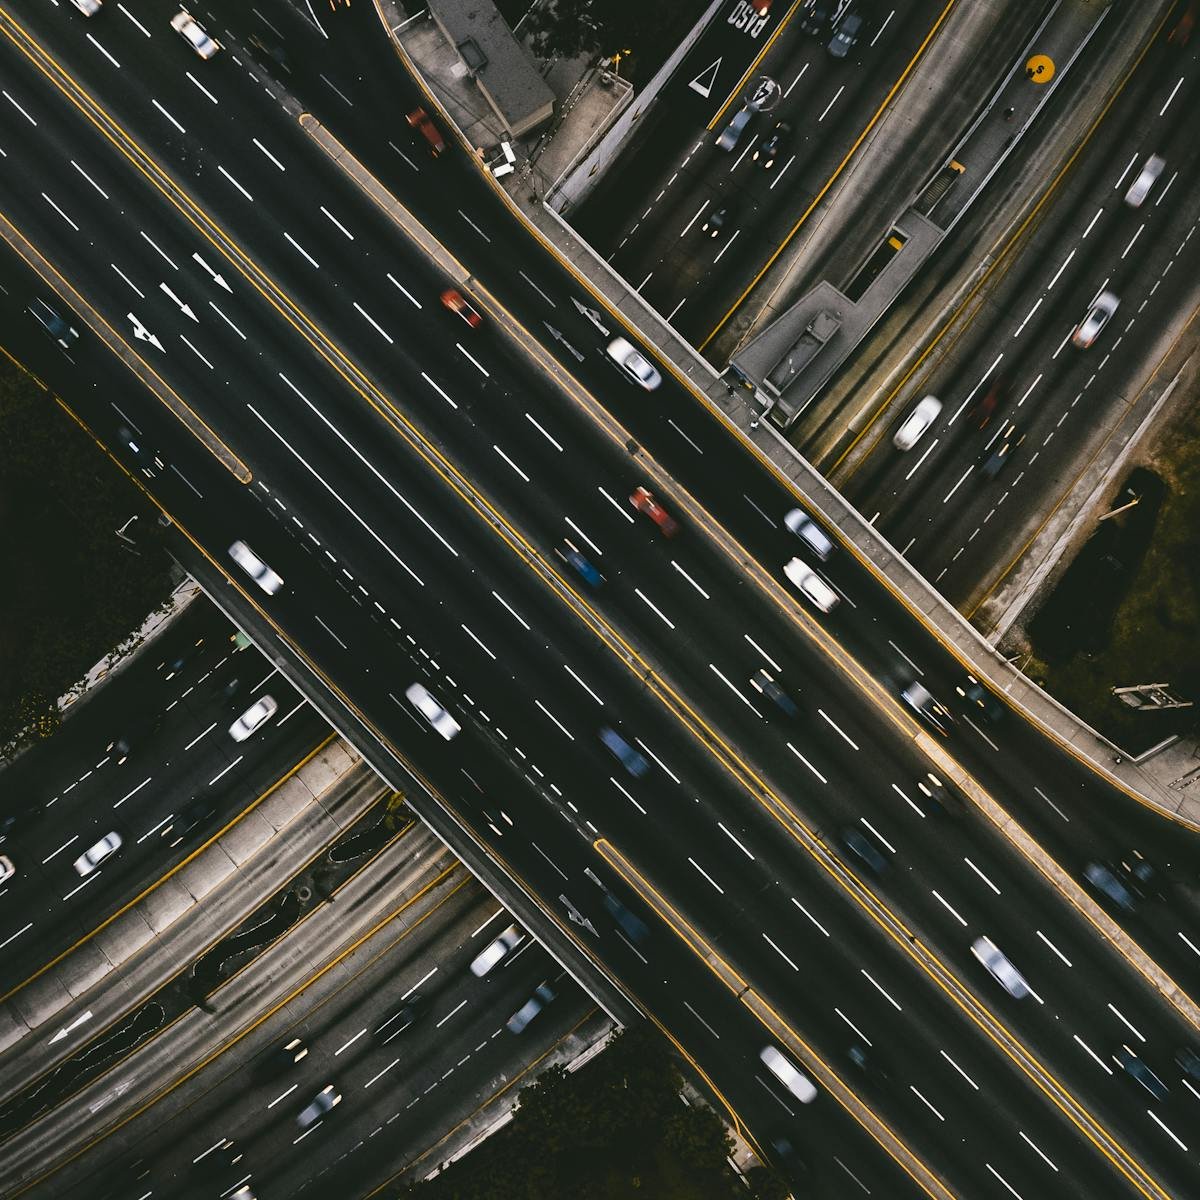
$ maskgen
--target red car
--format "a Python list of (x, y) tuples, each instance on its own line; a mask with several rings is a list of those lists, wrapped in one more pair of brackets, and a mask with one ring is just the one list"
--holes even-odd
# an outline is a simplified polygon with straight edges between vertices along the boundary
[(407, 114), (407, 120), (411, 127), (419, 132), (426, 140), (434, 157), (439, 156), (445, 149), (445, 142), (440, 132), (427, 113), (423, 108), (418, 108)]
[(472, 328), (478, 328), (482, 321), (481, 315), (465, 298), (457, 289), (450, 288), (442, 292), (440, 298), (443, 305), (446, 309), (458, 315)]
[(658, 527), (665, 537), (673, 537), (678, 531), (678, 524), (645, 487), (639, 487), (629, 496), (629, 501), (632, 507), (650, 518)]

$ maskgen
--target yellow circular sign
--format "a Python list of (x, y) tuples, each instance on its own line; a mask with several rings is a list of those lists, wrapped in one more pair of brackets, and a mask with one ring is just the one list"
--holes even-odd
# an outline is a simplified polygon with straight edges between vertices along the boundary
[(1026, 62), (1025, 71), (1027, 78), (1036, 83), (1045, 84), (1051, 80), (1055, 72), (1055, 66), (1051, 58), (1043, 54), (1038, 54), (1030, 57)]

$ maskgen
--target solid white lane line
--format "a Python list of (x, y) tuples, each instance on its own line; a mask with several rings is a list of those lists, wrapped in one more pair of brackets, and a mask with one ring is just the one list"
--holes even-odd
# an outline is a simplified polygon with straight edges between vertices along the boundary
[(997, 895), (1001, 894), (1000, 889), (968, 858), (964, 856), (963, 860), (990, 889)]
[(324, 205), (320, 205), (319, 209), (335, 227), (339, 229), (348, 240), (352, 241), (356, 240), (353, 235)]
[(622, 516), (628, 523), (633, 524), (634, 520), (632, 513), (628, 510), (628, 506), (620, 503), (602, 486), (598, 486), (597, 490)]
[(644, 815), (648, 815), (647, 811), (625, 787), (614, 777), (610, 776), (610, 782)]
[(835, 1007), (834, 1011), (858, 1036), (869, 1048), (874, 1044), (871, 1041), (839, 1008)]
[(910, 1084), (909, 1088), (929, 1109), (940, 1121), (945, 1122), (945, 1118), (919, 1090), (915, 1086)]
[(370, 314), (356, 301), (352, 305), (359, 313), (390, 345), (394, 345), (394, 340)]
[(791, 901), (810, 921), (819, 930), (828, 938), (831, 936), (828, 930), (823, 926), (816, 919), (799, 901), (792, 897)]
[(339, 1056), (343, 1051), (347, 1049), (365, 1035), (367, 1031), (365, 1028), (354, 1035), (334, 1052), (335, 1057)]
[(1188, 1152), (1188, 1146), (1150, 1109), (1146, 1109), (1146, 1113), (1184, 1152)]
[(790, 742), (786, 742), (787, 748), (823, 783), (828, 783), (827, 778)]
[(492, 594), (497, 601), (501, 604), (526, 631), (531, 631), (531, 627), (512, 607), (507, 601), (492, 589)]
[(1107, 1007), (1143, 1044), (1147, 1040), (1112, 1003), (1108, 1003)]
[(249, 202), (254, 203), (254, 198), (224, 167), (218, 164), (218, 169), (221, 174), (225, 176), (227, 180), (237, 188)]
[(897, 853), (895, 846), (888, 842), (874, 825), (865, 818), (861, 818), (861, 823), (893, 854)]
[(520, 476), (525, 483), (531, 482), (531, 477), (515, 464), (511, 458), (502, 450), (497, 445), (493, 444), (493, 449), (497, 455), (501, 457), (510, 467), (514, 472)]
[(785, 962), (792, 967), (794, 971), (799, 972), (799, 967), (765, 932), (762, 935), (767, 942)]
[(687, 860), (722, 896), (726, 893), (712, 878), (690, 855)]
[(777, 673), (781, 673), (782, 669), (766, 652), (763, 648), (756, 643), (748, 634), (743, 634), (744, 638), (750, 643)]
[(543, 436), (553, 447), (561, 453), (565, 449), (529, 412), (525, 412), (525, 417)]
[(714, 1037), (720, 1040), (720, 1035), (695, 1009), (689, 1002), (685, 1000), (684, 1004), (692, 1013), (705, 1027)]
[(1113, 1076), (1114, 1072), (1110, 1066), (1092, 1050), (1090, 1046), (1077, 1034), (1074, 1034), (1073, 1039), (1109, 1076)]
[(1008, 1182), (991, 1164), (985, 1162), (986, 1168), (1009, 1192), (1017, 1200), (1023, 1200), (1021, 1194), (1014, 1188)]
[(251, 142), (283, 173), (286, 169), (282, 162), (261, 143), (257, 137), (253, 137)]
[(927, 815), (897, 784), (893, 783), (891, 787), (917, 814), (923, 818)]
[(570, 732), (546, 706), (539, 700), (535, 700), (535, 704), (560, 730), (570, 741), (576, 741), (575, 737)]
[(680, 566), (678, 562), (673, 559), (671, 561), (673, 568), (687, 580), (703, 598), (707, 600), (711, 598), (709, 594)]
[(315, 268), (320, 269), (320, 265), (291, 235), (285, 231), (284, 234), (285, 239), (308, 261)]
[(1072, 963), (1042, 931), (1038, 930), (1037, 935), (1050, 950), (1068, 967), (1072, 967)]
[(641, 750), (647, 755), (677, 784), (681, 783), (680, 779), (646, 744), (641, 738), (634, 738)]
[(757, 716), (762, 717), (751, 701), (744, 696), (740, 691), (714, 664), (710, 663), (709, 668), (733, 693), (742, 703), (753, 711)]
[(718, 826), (751, 861), (756, 861), (755, 857), (747, 848), (722, 822), (718, 822)]
[(463, 999), (455, 1008), (439, 1021), (436, 1023), (435, 1028), (440, 1028), (447, 1022), (459, 1011), (467, 1004), (467, 1000)]
[(589, 536), (569, 517), (564, 517), (565, 523), (599, 556), (603, 557), (603, 552)]
[(564, 668), (581, 687), (595, 700), (597, 704), (603, 707), (604, 702), (591, 687), (589, 687), (577, 673), (568, 665), (564, 663)]
[(933, 888), (932, 894), (959, 922), (963, 927), (967, 927), (967, 922), (937, 890)]
[(884, 998), (888, 1000), (897, 1011), (903, 1011), (901, 1006), (865, 969), (860, 968), (861, 974), (868, 979)]
[(843, 739), (849, 745), (857, 752), (860, 748), (822, 709), (818, 708), (818, 713)]
[(1035, 784), (1034, 791), (1053, 808), (1058, 815), (1065, 821), (1069, 823), (1069, 817), (1039, 788)]
[(657, 606), (653, 604), (639, 588), (635, 588), (635, 593), (671, 630), (675, 630), (676, 626), (669, 620)]
[(938, 1052), (959, 1074), (975, 1091), (980, 1091), (979, 1086), (963, 1069), (946, 1051), (942, 1050)]

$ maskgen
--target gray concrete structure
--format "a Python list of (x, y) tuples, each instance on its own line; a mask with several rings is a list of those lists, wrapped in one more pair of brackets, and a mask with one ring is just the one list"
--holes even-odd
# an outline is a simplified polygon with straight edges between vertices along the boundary
[(429, 14), (458, 56), (465, 74), (473, 80), (480, 93), (509, 136), (519, 138), (552, 118), (555, 99), (554, 94), (491, 0), (429, 0)]
[[(755, 398), (778, 428), (788, 429), (810, 405), (835, 372), (880, 319), (989, 183), (1093, 36), (1109, 9), (1083, 0), (1059, 0), (1033, 34), (1017, 62), (930, 177), (844, 287), (844, 293), (825, 280), (809, 291), (734, 356), (735, 376), (743, 386), (755, 385)], [(815, 315), (835, 302), (843, 318), (840, 333), (799, 369), (787, 372), (788, 384), (783, 390), (770, 383)]]

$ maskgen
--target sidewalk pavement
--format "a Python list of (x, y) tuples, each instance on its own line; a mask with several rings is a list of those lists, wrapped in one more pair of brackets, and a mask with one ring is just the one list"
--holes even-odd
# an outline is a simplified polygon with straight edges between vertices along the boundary
[[(550, 174), (537, 166), (557, 141), (554, 162), (574, 160), (589, 148), (617, 115), (616, 102), (604, 104), (598, 75), (589, 83), (576, 84), (578, 94), (549, 141), (537, 146), (538, 161), (519, 157), (516, 171), (501, 182), (492, 180), (498, 194), (597, 298), (602, 298), (615, 318), (631, 325), (712, 412), (791, 485), (817, 519), (836, 529), (852, 553), (977, 676), (1015, 703), (1053, 739), (1111, 783), (1200, 828), (1200, 749), (1189, 741), (1135, 763), (1026, 677), (939, 595), (791, 445), (687, 343), (542, 201), (541, 180)], [(466, 125), (483, 161), (505, 136), (468, 76), (446, 70), (446, 57), (430, 21), (406, 21), (394, 0), (375, 2), (413, 76), (426, 82), (452, 126)], [(951, 56), (964, 57), (977, 51), (976, 40), (955, 29), (928, 52), (888, 111), (868, 149), (889, 155), (888, 122), (907, 129), (925, 108), (940, 79), (954, 72)], [(1055, 136), (1058, 147), (1097, 119), (1109, 96), (1103, 79), (1088, 86)], [(953, 288), (924, 310), (925, 326), (905, 342), (910, 354), (918, 354), (926, 334), (943, 322), (959, 303)], [(1125, 37), (1108, 70), (1118, 74), (1140, 51), (1141, 37)], [(1033, 180), (1026, 195), (1010, 197), (1002, 216), (1015, 227), (1034, 198)], [(1159, 18), (1153, 5), (1133, 9), (1140, 29), (1148, 31)], [(838, 200), (848, 206), (858, 203), (854, 188), (845, 187)], [(855, 170), (880, 169), (869, 153)], [(535, 147), (514, 145), (520, 155)]]

